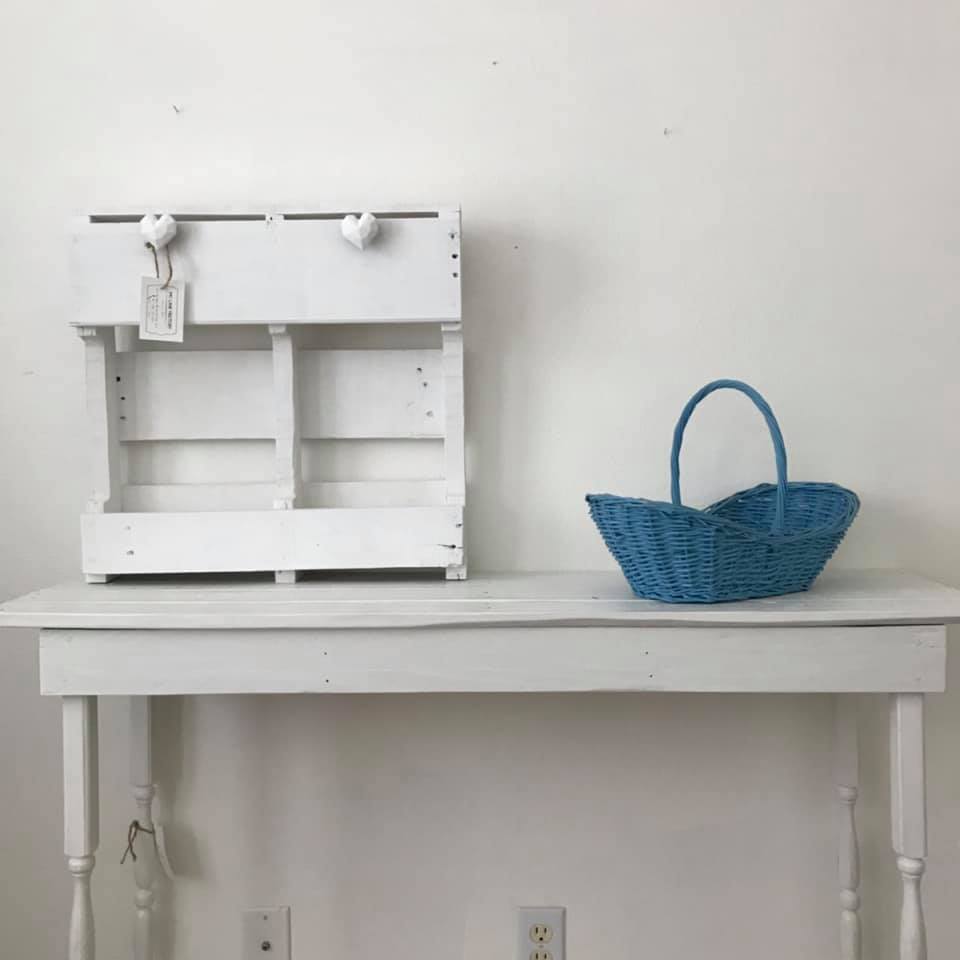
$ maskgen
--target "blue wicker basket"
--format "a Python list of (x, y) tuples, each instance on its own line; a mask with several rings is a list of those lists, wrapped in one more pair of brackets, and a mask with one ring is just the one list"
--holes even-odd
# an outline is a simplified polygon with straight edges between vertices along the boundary
[[(859, 510), (859, 498), (852, 491), (831, 483), (787, 482), (786, 454), (781, 431), (771, 408), (755, 389), (737, 380), (717, 380), (702, 387), (686, 405), (675, 428), (671, 458), (671, 503), (601, 494), (587, 496), (590, 514), (636, 595), (668, 602), (707, 603), (762, 597), (807, 590), (835, 551)], [(695, 407), (704, 397), (723, 387), (746, 393), (765, 417), (775, 447), (777, 484), (762, 484), (733, 495), (700, 511), (680, 504), (679, 456), (686, 424)]]

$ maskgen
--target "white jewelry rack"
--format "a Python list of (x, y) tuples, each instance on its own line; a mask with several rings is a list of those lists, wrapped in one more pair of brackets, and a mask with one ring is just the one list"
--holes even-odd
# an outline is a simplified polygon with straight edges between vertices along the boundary
[(153, 273), (153, 260), (140, 235), (140, 215), (91, 215), (75, 231), (73, 322), (86, 346), (86, 395), (92, 446), (93, 491), (82, 520), (83, 570), (89, 582), (102, 582), (120, 574), (276, 571), (277, 581), (293, 581), (304, 569), (441, 568), (449, 579), (464, 579), (463, 518), (465, 500), (460, 230), (458, 207), (397, 207), (376, 214), (380, 232), (363, 251), (345, 241), (340, 229), (345, 212), (174, 214), (179, 229), (171, 250), (175, 281), (186, 283), (186, 325), (183, 345), (138, 340), (140, 277)]

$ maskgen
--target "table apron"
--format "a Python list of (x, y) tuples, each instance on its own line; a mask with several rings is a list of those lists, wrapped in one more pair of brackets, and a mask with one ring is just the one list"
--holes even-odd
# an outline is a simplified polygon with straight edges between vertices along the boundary
[(154, 630), (42, 630), (40, 637), (40, 680), (44, 695), (176, 695), (246, 693), (374, 693), (608, 691), (717, 692), (940, 692), (945, 689), (946, 633), (943, 624), (882, 626), (744, 627), (518, 625), (356, 629)]

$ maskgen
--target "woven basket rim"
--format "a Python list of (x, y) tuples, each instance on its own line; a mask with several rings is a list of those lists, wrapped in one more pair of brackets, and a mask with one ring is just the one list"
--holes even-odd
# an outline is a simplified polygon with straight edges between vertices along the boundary
[(798, 533), (776, 534), (720, 517), (716, 516), (715, 511), (731, 501), (758, 495), (776, 489), (776, 484), (762, 483), (730, 495), (702, 509), (683, 505), (675, 505), (671, 502), (624, 496), (606, 493), (598, 494), (587, 494), (585, 499), (589, 503), (599, 500), (613, 501), (656, 511), (669, 517), (683, 517), (696, 520), (707, 526), (724, 529), (756, 541), (774, 542), (780, 544), (794, 542), (845, 530), (849, 527), (859, 510), (860, 500), (855, 492), (836, 483), (811, 481), (792, 481), (787, 483), (788, 493), (791, 488), (816, 488), (837, 493), (847, 498), (848, 506), (846, 514), (837, 521), (806, 529)]

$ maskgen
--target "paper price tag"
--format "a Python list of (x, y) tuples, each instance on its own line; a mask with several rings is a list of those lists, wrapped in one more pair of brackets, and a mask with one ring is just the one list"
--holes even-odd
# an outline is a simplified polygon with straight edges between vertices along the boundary
[(163, 280), (151, 277), (143, 277), (141, 283), (141, 296), (139, 326), (139, 336), (141, 340), (182, 342), (184, 337), (184, 299), (185, 285), (181, 282), (172, 282), (164, 287)]

